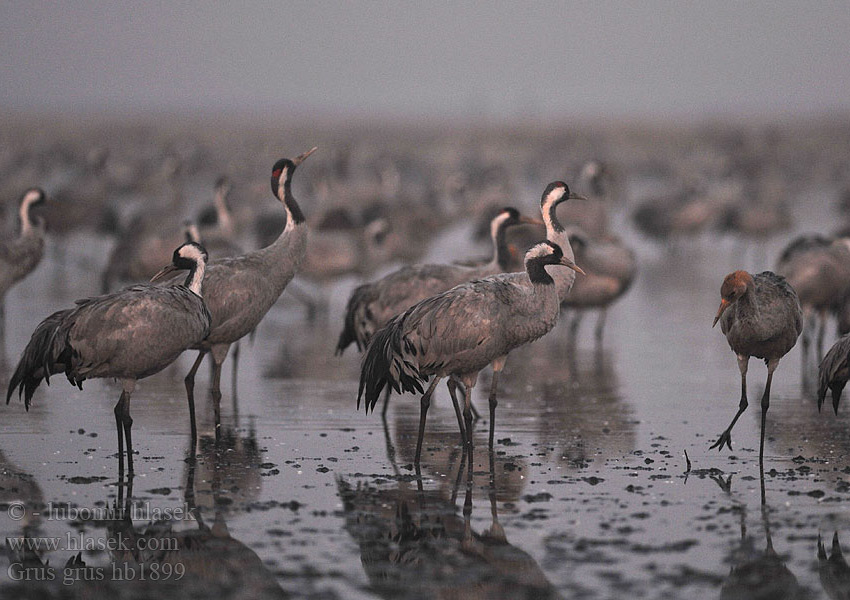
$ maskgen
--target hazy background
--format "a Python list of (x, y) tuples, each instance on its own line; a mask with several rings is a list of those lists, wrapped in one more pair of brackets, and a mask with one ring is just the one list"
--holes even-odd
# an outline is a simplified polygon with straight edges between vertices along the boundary
[(629, 115), (655, 117), (737, 113), (767, 116), (847, 110), (850, 97), (850, 8), (846, 2), (393, 2), (100, 2), (4, 2), (0, 6), (0, 107), (8, 109), (125, 109), (261, 111), (291, 109), (332, 114), (378, 114), (399, 116), (552, 117)]

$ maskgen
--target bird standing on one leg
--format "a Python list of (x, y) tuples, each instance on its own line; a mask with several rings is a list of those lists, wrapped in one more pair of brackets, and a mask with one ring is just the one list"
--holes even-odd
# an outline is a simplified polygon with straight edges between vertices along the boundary
[(465, 394), (464, 420), (467, 450), (472, 450), (472, 427), (471, 394), (480, 370), (517, 347), (533, 341), (551, 330), (558, 318), (559, 300), (554, 280), (545, 270), (547, 265), (561, 265), (582, 272), (553, 242), (544, 241), (529, 249), (525, 257), (526, 273), (501, 274), (459, 285), (443, 293), (424, 300), (390, 321), (387, 326), (374, 335), (363, 359), (358, 396), (358, 408), (365, 394), (365, 406), (372, 411), (384, 387), (389, 385), (396, 391), (423, 392), (422, 383), (434, 377), (421, 399), (420, 422), (415, 462), (419, 464), (426, 416), (432, 394), (440, 378), (449, 377), (461, 385)]
[(210, 331), (211, 318), (201, 296), (207, 257), (206, 251), (196, 243), (186, 243), (174, 251), (172, 264), (160, 273), (189, 269), (189, 274), (183, 285), (164, 287), (152, 285), (135, 285), (115, 293), (77, 301), (76, 308), (59, 311), (44, 319), (35, 330), (10, 381), (6, 399), (7, 405), (16, 387), (20, 396), (23, 392), (27, 411), (35, 391), (42, 379), (48, 382), (51, 375), (64, 372), (70, 383), (81, 388), (86, 379), (107, 377), (122, 380), (122, 393), (114, 411), (118, 433), (119, 473), (123, 475), (123, 448), (126, 440), (128, 472), (133, 473), (131, 430), (133, 421), (129, 411), (129, 401), (137, 380), (155, 374), (170, 364), (185, 350), (203, 340)]
[(732, 350), (736, 353), (741, 374), (742, 390), (739, 409), (729, 426), (711, 447), (721, 449), (726, 445), (731, 451), (731, 431), (738, 419), (747, 407), (746, 376), (749, 358), (754, 357), (764, 359), (769, 371), (761, 404), (762, 411), (759, 462), (763, 466), (763, 456), (766, 415), (769, 407), (770, 389), (773, 374), (781, 358), (794, 347), (803, 327), (802, 309), (796, 293), (784, 278), (767, 270), (755, 276), (740, 270), (727, 275), (721, 287), (721, 303), (713, 325), (719, 321), (723, 332)]

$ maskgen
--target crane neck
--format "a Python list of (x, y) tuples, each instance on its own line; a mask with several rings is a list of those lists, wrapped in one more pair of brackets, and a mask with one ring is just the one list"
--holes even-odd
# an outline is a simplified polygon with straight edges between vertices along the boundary
[(508, 217), (504, 215), (494, 219), (491, 223), (491, 239), (493, 247), (493, 254), (488, 267), (504, 271), (508, 268), (510, 260), (510, 251), (506, 239), (506, 235), (507, 227), (506, 222)]
[(30, 211), (32, 206), (36, 199), (25, 197), (19, 207), (20, 233), (21, 237), (29, 235), (36, 230), (36, 225), (31, 216)]
[(200, 297), (202, 297), (202, 285), (205, 272), (206, 262), (202, 260), (196, 262), (190, 271), (183, 285)]
[(551, 275), (546, 271), (545, 266), (546, 266), (540, 258), (534, 258), (526, 261), (525, 265), (530, 281), (536, 286), (540, 285), (547, 286), (554, 284), (556, 282)]
[(506, 239), (507, 227), (502, 226), (498, 228), (496, 238), (494, 241), (494, 255), (493, 259), (500, 269), (504, 271), (508, 269), (511, 258), (510, 249)]
[(291, 191), (291, 180), (288, 178), (284, 181), (282, 197), (279, 194), (279, 199), (283, 204), (286, 212), (287, 220), (284, 231), (281, 235), (287, 234), (292, 231), (297, 227), (303, 227), (305, 223), (305, 218)]
[[(547, 240), (557, 244), (561, 249), (565, 257), (574, 261), (575, 256), (569, 241), (569, 236), (567, 231), (559, 221), (556, 214), (556, 208), (559, 202), (544, 202), (541, 206), (541, 211), (547, 234)], [(557, 288), (559, 300), (564, 301), (568, 295), (575, 281), (576, 273), (570, 269), (560, 268), (555, 270), (553, 277)]]
[(215, 196), (214, 200), (218, 224), (219, 230), (223, 234), (228, 237), (233, 236), (233, 219), (227, 206), (226, 199), (227, 193), (223, 190), (217, 190)]

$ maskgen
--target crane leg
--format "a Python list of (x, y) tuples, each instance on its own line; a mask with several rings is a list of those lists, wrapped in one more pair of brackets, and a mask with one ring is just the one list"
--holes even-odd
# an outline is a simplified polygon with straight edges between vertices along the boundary
[(464, 384), (465, 400), (464, 415), (466, 434), (466, 445), (470, 453), (470, 461), (472, 455), (471, 453), (473, 445), (473, 426), (472, 404), (471, 399), (473, 386), (471, 385)]
[(802, 373), (806, 372), (809, 348), (811, 343), (811, 332), (813, 325), (812, 321), (814, 320), (811, 309), (808, 306), (803, 308), (803, 329), (801, 337), (802, 357)]
[(491, 383), (491, 387), (489, 397), (490, 419), (489, 436), (489, 447), (492, 451), (494, 444), (495, 416), (498, 402), (497, 395), (498, 380), (501, 372), (504, 368), (506, 362), (507, 356), (503, 356), (493, 360), (493, 375)]
[(606, 320), (607, 313), (607, 309), (603, 308), (600, 312), (596, 325), (594, 334), (597, 344), (601, 344), (603, 337), (603, 332)]
[(575, 308), (574, 314), (569, 326), (569, 336), (568, 336), (570, 340), (575, 340), (577, 336), (578, 331), (582, 316), (581, 311)]
[(457, 399), (456, 392), (459, 385), (450, 377), (447, 384), (451, 397), (454, 409), (458, 423), (461, 436), (461, 446), (465, 449), (466, 436), (462, 413)]
[(473, 423), (471, 407), (471, 397), (474, 384), (464, 384), (465, 392), (465, 403), (464, 414), (466, 429), (466, 446), (468, 454), (468, 486), (472, 486), (473, 468)]
[(124, 468), (124, 442), (126, 439), (127, 463), (128, 476), (133, 474), (132, 444), (131, 429), (133, 421), (130, 415), (129, 408), (130, 397), (135, 386), (135, 380), (124, 380), (122, 392), (118, 402), (114, 408), (118, 438), (119, 478), (123, 478)]
[(232, 365), (232, 376), (231, 389), (234, 414), (235, 416), (238, 412), (237, 390), (238, 372), (238, 367), (240, 352), (240, 348), (241, 344), (238, 340), (234, 346)]
[(220, 407), (222, 394), (220, 384), (221, 380), (222, 364), (226, 357), (230, 345), (221, 344), (213, 347), (211, 353), (213, 360), (213, 373), (211, 391), (213, 401), (215, 428), (215, 437), (217, 444), (221, 439), (221, 418)]
[(126, 394), (122, 391), (119, 401), (116, 404), (114, 408), (114, 413), (116, 422), (118, 442), (118, 454), (117, 454), (119, 462), (119, 479), (122, 479), (124, 474), (124, 438), (122, 422), (123, 403)]
[(387, 416), (389, 398), (390, 398), (392, 390), (391, 386), (387, 385), (386, 388), (382, 410), (381, 414), (383, 420), (386, 420), (386, 414)]
[(430, 403), (431, 397), (436, 386), (440, 379), (440, 377), (435, 376), (433, 380), (422, 397), (420, 403), (420, 421), (415, 458), (415, 465), (420, 463), (422, 445), (423, 441), (427, 413)]
[(738, 355), (738, 363), (741, 374), (741, 379), (742, 389), (738, 412), (736, 414), (728, 428), (722, 433), (718, 439), (709, 449), (717, 448), (722, 451), (724, 444), (731, 450), (731, 430), (748, 406), (746, 387), (746, 377), (749, 356)]
[(470, 405), (473, 417), (476, 422), (480, 420), (481, 416), (479, 412), (473, 404)]
[(196, 374), (207, 351), (200, 350), (198, 355), (192, 367), (184, 379), (187, 395), (190, 419), (191, 435), (192, 446), (194, 455), (195, 446), (197, 439), (197, 431), (194, 398), (194, 382)]
[(777, 359), (769, 361), (767, 365), (768, 369), (768, 374), (764, 392), (761, 403), (762, 412), (761, 423), (760, 448), (759, 453), (759, 462), (760, 468), (763, 472), (763, 457), (765, 434), (766, 416), (769, 408), (770, 396), (770, 390), (773, 373), (779, 361)]
[(134, 471), (133, 462), (133, 451), (131, 430), (133, 422), (129, 409), (130, 393), (127, 392), (123, 406), (122, 421), (126, 443), (127, 466), (128, 474), (132, 475)]
[(823, 358), (823, 342), (824, 342), (826, 326), (828, 314), (824, 309), (819, 312), (819, 325), (817, 337), (817, 359), (819, 363)]

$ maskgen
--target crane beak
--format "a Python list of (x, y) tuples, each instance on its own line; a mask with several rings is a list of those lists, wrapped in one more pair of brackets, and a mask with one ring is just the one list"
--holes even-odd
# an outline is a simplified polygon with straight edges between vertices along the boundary
[(560, 261), (559, 265), (565, 266), (583, 275), (587, 274), (578, 266), (574, 262), (564, 256)]
[(539, 225), (544, 225), (544, 222), (540, 219), (533, 218), (525, 216), (520, 216), (519, 221), (520, 224)]
[(719, 309), (715, 318), (713, 322), (712, 327), (714, 327), (717, 323), (721, 317), (722, 313), (732, 304), (725, 299), (722, 299)]
[(569, 196), (564, 199), (569, 200), (578, 200), (587, 201), (587, 198), (579, 194), (572, 192), (570, 192)]
[(293, 164), (297, 166), (299, 165), (307, 158), (317, 150), (317, 147), (313, 147), (313, 148), (302, 154), (298, 156), (292, 160)]
[(150, 283), (154, 283), (163, 279), (181, 270), (173, 265), (174, 264), (169, 264), (157, 273), (150, 279)]

